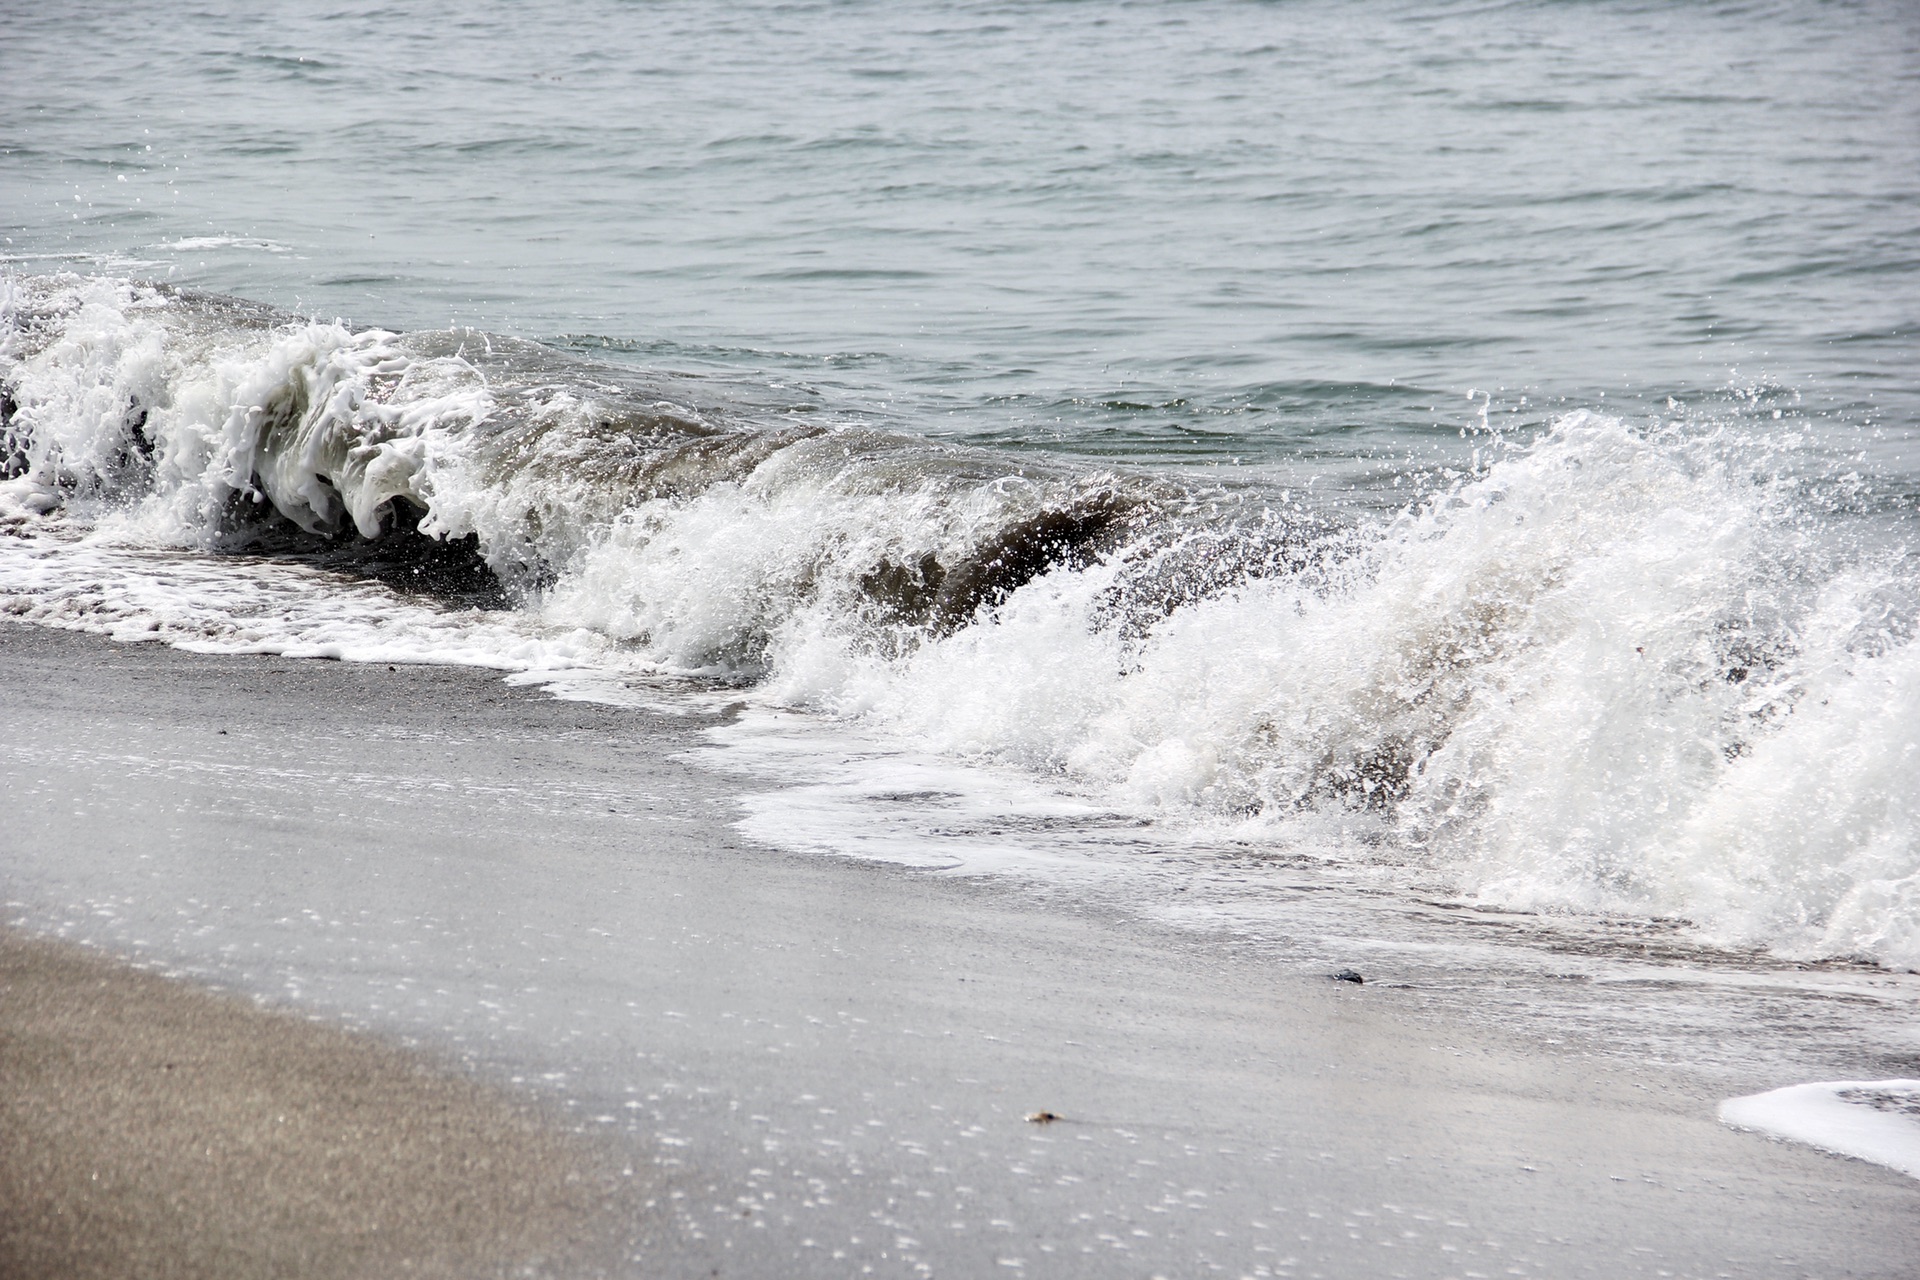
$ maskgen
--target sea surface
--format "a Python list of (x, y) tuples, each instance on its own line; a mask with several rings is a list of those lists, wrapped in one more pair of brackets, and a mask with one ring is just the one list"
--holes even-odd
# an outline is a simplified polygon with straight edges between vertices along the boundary
[(245, 5), (6, 4), (0, 54), (0, 609), (13, 618), (205, 649), (491, 666), (565, 696), (660, 706), (741, 704), (707, 755), (740, 781), (746, 830), (790, 847), (1054, 885), (1123, 884), (1145, 914), (1281, 938), (1307, 930), (1479, 953), (1483, 934), (1447, 921), (1498, 918), (1522, 945), (1654, 957), (1704, 973), (1866, 983), (1905, 1010), (1920, 932), (1920, 12), (1911, 3), (540, 3)]

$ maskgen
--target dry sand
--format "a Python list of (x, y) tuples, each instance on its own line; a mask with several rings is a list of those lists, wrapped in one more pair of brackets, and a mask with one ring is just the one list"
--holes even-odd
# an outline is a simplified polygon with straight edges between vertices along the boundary
[(529, 1275), (595, 1275), (635, 1222), (635, 1185), (612, 1166), (613, 1153), (567, 1134), (521, 1102), (362, 1036), (174, 981), (65, 945), (0, 931), (0, 1275), (13, 1280), (90, 1280)]

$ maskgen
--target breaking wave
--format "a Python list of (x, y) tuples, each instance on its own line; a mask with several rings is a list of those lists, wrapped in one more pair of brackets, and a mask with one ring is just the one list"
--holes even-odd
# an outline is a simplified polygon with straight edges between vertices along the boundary
[[(14, 279), (0, 298), (0, 522), (18, 547), (67, 542), (303, 556), (439, 595), (438, 645), (458, 607), (496, 628), (501, 607), (556, 634), (591, 637), (576, 652), (757, 685), (765, 698), (874, 724), (960, 757), (986, 757), (1053, 774), (1170, 822), (1226, 825), (1247, 839), (1329, 808), (1355, 814), (1393, 855), (1444, 871), (1466, 893), (1518, 907), (1687, 917), (1710, 939), (1802, 956), (1853, 956), (1920, 966), (1920, 670), (1912, 564), (1888, 539), (1860, 540), (1750, 434), (1574, 412), (1524, 440), (1489, 438), (1477, 461), (1398, 509), (1319, 507), (1280, 485), (1083, 468), (937, 444), (685, 380), (654, 378), (468, 330), (402, 334), (292, 319), (251, 305), (108, 279)], [(26, 619), (91, 626), (46, 585), (38, 575), (6, 574), (7, 610)]]

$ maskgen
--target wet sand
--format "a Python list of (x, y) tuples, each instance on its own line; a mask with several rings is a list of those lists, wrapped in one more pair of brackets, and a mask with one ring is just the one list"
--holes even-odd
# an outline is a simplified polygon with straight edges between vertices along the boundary
[(15, 1278), (236, 1280), (266, 1277), (453, 1277), (602, 1274), (620, 1258), (620, 1246), (639, 1222), (636, 1187), (612, 1165), (613, 1153), (575, 1138), (519, 1101), (376, 1041), (138, 970), (71, 946), (0, 931), (0, 1276)]
[[(902, 1276), (1861, 1276), (1912, 1277), (1920, 1250), (1920, 1184), (1886, 1170), (1727, 1130), (1713, 1119), (1720, 1097), (1788, 1082), (1763, 1077), (1706, 1086), (1686, 1069), (1423, 1015), (1412, 992), (1291, 971), (1215, 938), (1185, 938), (1101, 911), (983, 882), (785, 854), (748, 843), (731, 827), (739, 783), (687, 761), (699, 718), (559, 702), (476, 671), (211, 656), (0, 624), (1, 886), (14, 927), (86, 941), (429, 1049), (588, 1131), (653, 1183), (631, 1217), (630, 1275), (787, 1277)], [(212, 1274), (192, 1251), (254, 1215), (236, 1188), (276, 1186), (353, 1267), (354, 1210), (299, 1210), (321, 1188), (350, 1206), (382, 1204), (391, 1141), (359, 1163), (309, 1164), (276, 1185), (249, 1154), (280, 1104), (252, 1100), (245, 1036), (200, 1050), (241, 1092), (205, 1104), (233, 1133), (187, 1182), (156, 1172), (148, 1188), (201, 1187), (168, 1224), (156, 1200), (129, 1196), (117, 1229), (157, 1275)], [(589, 1209), (559, 1193), (536, 1204), (502, 1199), (500, 1235), (466, 1234), (457, 1177), (407, 1176), (423, 1265), (464, 1266), (433, 1248), (463, 1243), (497, 1269), (534, 1255)], [(146, 1168), (160, 1131), (51, 1118), (31, 1147), (52, 1191), (21, 1223), (13, 1250), (61, 1249), (57, 1215), (92, 1203), (91, 1151), (112, 1147), (126, 1168)], [(69, 1021), (73, 1055), (105, 1054), (132, 1070), (123, 1020), (80, 1016), (50, 989), (40, 1018)], [(526, 1130), (513, 1147), (548, 1179), (565, 1163)], [(428, 1143), (407, 1168), (458, 1170), (462, 1159)], [(291, 1253), (284, 1274), (330, 1274)]]

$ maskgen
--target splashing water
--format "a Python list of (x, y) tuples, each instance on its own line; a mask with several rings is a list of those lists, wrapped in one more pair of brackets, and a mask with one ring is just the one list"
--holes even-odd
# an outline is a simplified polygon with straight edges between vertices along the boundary
[[(736, 399), (694, 382), (651, 378), (471, 331), (404, 334), (295, 320), (245, 304), (95, 278), (11, 280), (1, 301), (6, 609), (30, 620), (168, 634), (159, 597), (77, 589), (104, 550), (349, 555), (338, 565), (445, 589), (397, 607), (342, 584), (329, 604), (338, 653), (543, 665), (682, 671), (755, 685), (766, 700), (859, 721), (955, 756), (1020, 765), (1163, 823), (1262, 838), (1328, 810), (1357, 815), (1381, 858), (1418, 861), (1488, 902), (1531, 908), (1687, 917), (1709, 938), (1802, 956), (1855, 956), (1919, 966), (1920, 660), (1912, 636), (1914, 573), (1901, 548), (1851, 533), (1789, 462), (1791, 439), (1573, 411), (1526, 437), (1483, 436), (1477, 457), (1395, 512), (1311, 505), (1290, 488), (1005, 457)], [(189, 640), (299, 650), (320, 628), (317, 604), (276, 624), (198, 619)]]

